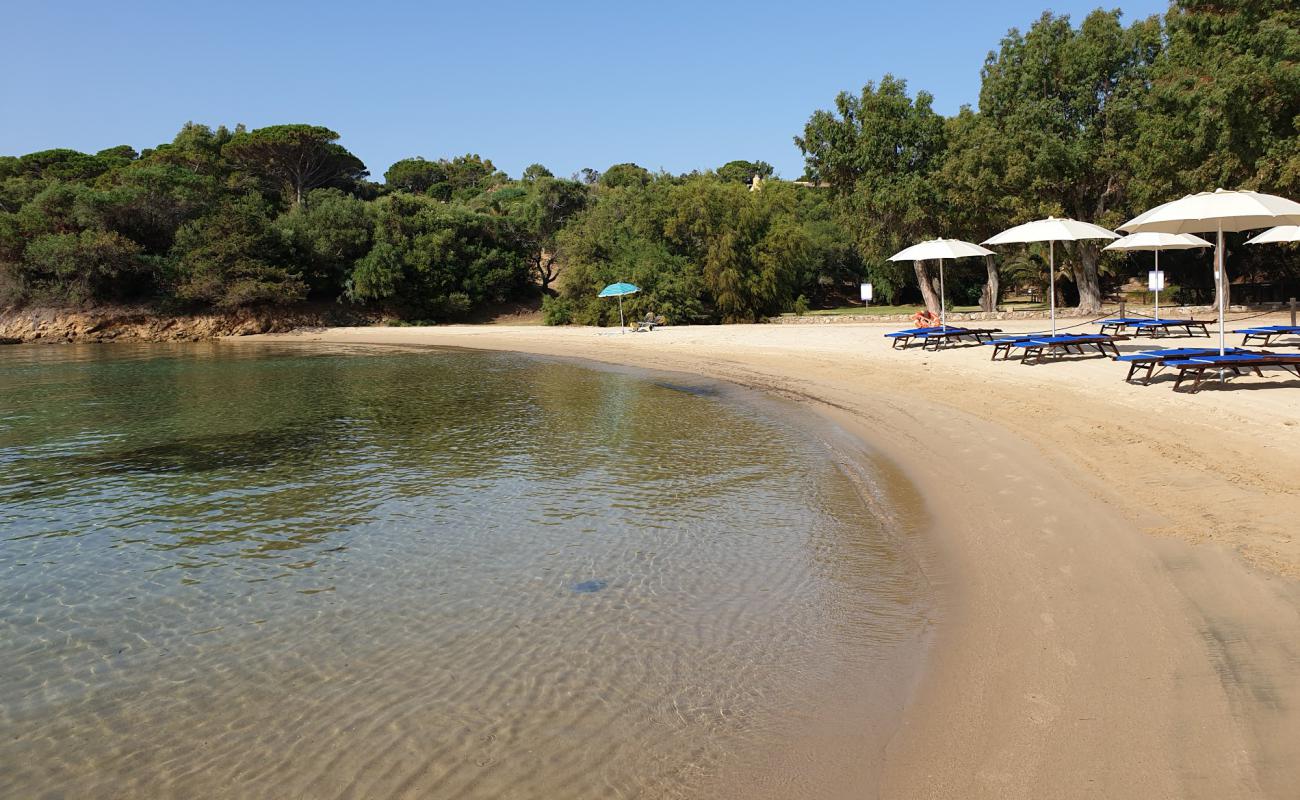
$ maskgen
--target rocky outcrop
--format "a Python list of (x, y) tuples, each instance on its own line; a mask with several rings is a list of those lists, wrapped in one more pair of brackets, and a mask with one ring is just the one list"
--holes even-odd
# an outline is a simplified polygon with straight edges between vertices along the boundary
[(28, 308), (0, 310), (0, 345), (32, 342), (195, 341), (219, 337), (290, 331), (296, 329), (345, 324), (365, 324), (368, 320), (344, 313), (337, 308), (249, 309), (190, 314), (171, 314), (145, 307), (105, 307), (89, 309)]

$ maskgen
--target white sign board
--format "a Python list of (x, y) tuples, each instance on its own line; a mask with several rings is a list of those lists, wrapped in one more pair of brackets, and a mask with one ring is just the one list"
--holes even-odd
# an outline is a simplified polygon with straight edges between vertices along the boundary
[(1152, 270), (1148, 272), (1148, 287), (1150, 291), (1160, 291), (1165, 288), (1163, 271)]
[(862, 283), (860, 286), (860, 298), (865, 303), (870, 302), (873, 298), (873, 288), (871, 283)]

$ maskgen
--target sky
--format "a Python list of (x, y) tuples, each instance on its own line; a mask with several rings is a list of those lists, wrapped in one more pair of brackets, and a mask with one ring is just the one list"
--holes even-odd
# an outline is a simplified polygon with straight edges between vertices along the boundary
[[(170, 140), (185, 121), (255, 127), (300, 122), (329, 126), (378, 179), (392, 162), (415, 155), (433, 159), (477, 152), (516, 177), (530, 163), (541, 162), (559, 176), (627, 161), (675, 173), (714, 168), (734, 159), (765, 160), (787, 179), (800, 176), (804, 162), (792, 140), (815, 109), (832, 107), (835, 95), (891, 73), (934, 95), (936, 110), (946, 114), (978, 101), (979, 72), (986, 55), (1012, 27), (1026, 28), (1046, 9), (1079, 21), (1099, 3), (1080, 0), (904, 0), (884, 3), (844, 0), (788, 2), (484, 2), (241, 2), (54, 2), (2, 0), (6, 34), (0, 54), (0, 154), (14, 155), (61, 146), (91, 152), (124, 143), (140, 149)], [(1130, 21), (1165, 11), (1167, 0), (1112, 0)]]

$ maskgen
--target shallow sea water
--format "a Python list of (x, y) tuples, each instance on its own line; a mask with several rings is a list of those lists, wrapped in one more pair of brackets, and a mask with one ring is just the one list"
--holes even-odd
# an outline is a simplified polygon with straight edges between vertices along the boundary
[(502, 354), (219, 344), (0, 347), (0, 797), (506, 797), (510, 798), (820, 796), (820, 774), (857, 748), (873, 763), (894, 721), (925, 633), (929, 596), (873, 480), (837, 433), (811, 421), (795, 423), (793, 410), (723, 386)]

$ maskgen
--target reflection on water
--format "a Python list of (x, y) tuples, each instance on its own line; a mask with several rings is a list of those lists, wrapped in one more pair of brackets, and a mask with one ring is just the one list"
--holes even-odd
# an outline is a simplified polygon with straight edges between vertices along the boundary
[(870, 675), (915, 641), (923, 602), (915, 575), (822, 446), (725, 393), (512, 356), (441, 352), (406, 353), (213, 345), (5, 347), (0, 355), (0, 774), (3, 796), (530, 797), (700, 796), (721, 771), (770, 750), (843, 674)]

